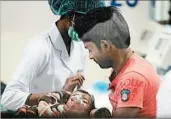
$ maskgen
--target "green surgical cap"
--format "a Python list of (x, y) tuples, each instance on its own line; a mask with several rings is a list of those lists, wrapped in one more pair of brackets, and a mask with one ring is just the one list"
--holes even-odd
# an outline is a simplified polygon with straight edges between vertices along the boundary
[(105, 6), (105, 2), (102, 0), (48, 0), (48, 2), (52, 11), (55, 15), (62, 15), (66, 14), (69, 10), (74, 10), (76, 12), (83, 13), (81, 14), (86, 14), (89, 10), (100, 7), (104, 7)]

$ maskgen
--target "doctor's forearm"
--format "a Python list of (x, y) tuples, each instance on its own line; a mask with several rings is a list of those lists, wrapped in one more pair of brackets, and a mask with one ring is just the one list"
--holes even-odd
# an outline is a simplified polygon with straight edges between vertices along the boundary
[(1, 103), (3, 106), (5, 108), (9, 110), (13, 110), (15, 111), (17, 110), (24, 105), (27, 98), (29, 94), (29, 93), (24, 92), (20, 92), (16, 90), (13, 89), (12, 91), (10, 88), (7, 88), (4, 92), (1, 99)]
[(30, 94), (27, 99), (25, 103), (27, 105), (33, 106), (34, 105), (38, 105), (38, 102), (39, 98), (43, 96), (44, 95), (46, 94)]

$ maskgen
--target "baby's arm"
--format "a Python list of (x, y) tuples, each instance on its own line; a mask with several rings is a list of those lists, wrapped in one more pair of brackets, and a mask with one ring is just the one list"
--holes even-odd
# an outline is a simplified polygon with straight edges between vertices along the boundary
[(64, 115), (62, 114), (63, 112), (64, 111), (62, 105), (63, 107), (62, 98), (62, 94), (58, 92), (54, 92), (56, 93), (48, 93), (48, 94), (44, 96), (39, 99), (38, 110), (38, 115), (41, 117), (60, 117)]

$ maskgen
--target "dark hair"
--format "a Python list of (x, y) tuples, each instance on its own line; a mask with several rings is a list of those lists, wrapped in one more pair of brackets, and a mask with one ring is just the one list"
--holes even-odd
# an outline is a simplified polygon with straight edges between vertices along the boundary
[(69, 10), (68, 12), (60, 17), (60, 20), (65, 19), (72, 19), (73, 15), (74, 15), (74, 11), (73, 10)]
[[(73, 21), (77, 23), (76, 24), (80, 24), (80, 19), (82, 19), (82, 18), (85, 14), (80, 13), (73, 10), (69, 10), (68, 12), (60, 17), (60, 20), (67, 19), (68, 19), (72, 20), (74, 15), (75, 15), (75, 21)], [(79, 19), (79, 23), (78, 22)]]
[(91, 103), (91, 107), (90, 111), (93, 109), (95, 109), (95, 101), (94, 96), (87, 92), (87, 91), (79, 89), (80, 90), (76, 90), (82, 93), (87, 94), (91, 97), (92, 101)]
[(94, 9), (87, 13), (85, 17), (83, 17), (81, 24), (82, 25), (77, 26), (75, 30), (79, 35), (80, 38), (84, 41), (90, 41), (94, 42), (97, 46), (100, 46), (100, 41), (103, 40), (107, 40), (113, 43), (116, 47), (121, 49), (124, 48), (128, 48), (130, 44), (130, 35), (128, 26), (124, 18), (117, 8), (115, 7), (111, 7), (103, 7)]

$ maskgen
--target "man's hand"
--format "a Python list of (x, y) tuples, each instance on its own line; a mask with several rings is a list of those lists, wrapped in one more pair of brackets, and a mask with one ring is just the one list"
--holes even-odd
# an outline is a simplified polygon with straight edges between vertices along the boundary
[(108, 109), (106, 108), (102, 108), (98, 109), (93, 109), (90, 113), (90, 117), (97, 118), (111, 118), (112, 116), (112, 115)]
[(82, 76), (81, 72), (77, 72), (74, 76), (68, 77), (64, 85), (62, 90), (63, 92), (68, 94), (69, 95), (72, 93), (76, 86), (77, 86), (78, 89), (82, 86), (83, 82), (85, 79), (83, 75)]

